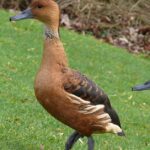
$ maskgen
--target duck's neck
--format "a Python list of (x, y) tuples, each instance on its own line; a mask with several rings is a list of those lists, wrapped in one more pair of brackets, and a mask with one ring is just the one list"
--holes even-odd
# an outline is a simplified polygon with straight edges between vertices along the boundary
[(41, 65), (41, 69), (46, 69), (50, 71), (54, 70), (55, 71), (59, 71), (62, 67), (66, 67), (68, 66), (67, 59), (64, 49), (63, 45), (60, 40), (58, 31), (57, 29), (53, 30), (47, 27), (46, 26), (45, 33), (44, 45), (43, 56)]
[(59, 29), (58, 28), (54, 28), (47, 26), (45, 26), (45, 38), (54, 39), (54, 38), (59, 39), (60, 39), (59, 34)]

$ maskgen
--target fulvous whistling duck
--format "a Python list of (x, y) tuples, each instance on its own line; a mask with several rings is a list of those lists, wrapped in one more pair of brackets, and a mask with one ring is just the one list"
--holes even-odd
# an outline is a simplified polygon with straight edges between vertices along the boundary
[(134, 91), (138, 91), (149, 90), (150, 88), (150, 81), (148, 81), (143, 84), (135, 86), (131, 89)]
[(94, 82), (90, 80), (79, 72), (68, 67), (68, 64), (66, 56), (63, 45), (61, 42), (58, 30), (59, 30), (59, 19), (60, 13), (58, 5), (54, 0), (34, 0), (31, 4), (29, 8), (25, 10), (18, 15), (10, 18), (10, 21), (17, 21), (17, 20), (33, 18), (38, 20), (44, 23), (46, 27), (45, 34), (43, 56), (39, 71), (36, 76), (34, 87), (36, 97), (41, 104), (50, 114), (63, 123), (76, 130), (68, 139), (65, 146), (65, 150), (70, 150), (79, 138), (86, 136), (88, 139), (88, 144), (89, 150), (94, 150), (94, 141), (92, 137), (92, 133), (113, 133), (119, 136), (123, 136), (125, 135), (121, 127), (120, 121), (118, 116), (116, 112), (111, 105), (108, 97)]

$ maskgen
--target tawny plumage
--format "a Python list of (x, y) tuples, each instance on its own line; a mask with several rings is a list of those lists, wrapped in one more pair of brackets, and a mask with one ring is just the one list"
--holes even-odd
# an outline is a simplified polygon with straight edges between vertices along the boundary
[(117, 114), (111, 105), (108, 97), (95, 83), (79, 72), (68, 67), (68, 64), (66, 56), (63, 45), (60, 40), (58, 31), (59, 29), (59, 10), (58, 6), (56, 2), (52, 0), (34, 0), (31, 4), (29, 8), (18, 15), (10, 18), (10, 20), (18, 20), (30, 18), (34, 18), (44, 23), (46, 27), (45, 34), (43, 55), (41, 64), (35, 80), (35, 94), (38, 100), (41, 104), (50, 114), (63, 123), (76, 130), (69, 138), (66, 144), (66, 150), (70, 150), (75, 143), (80, 137), (87, 136), (88, 138), (88, 142), (89, 150), (92, 150), (94, 147), (94, 141), (91, 136), (94, 133), (108, 133), (106, 132), (114, 133), (118, 135), (123, 136), (124, 134), (120, 124), (119, 118)]

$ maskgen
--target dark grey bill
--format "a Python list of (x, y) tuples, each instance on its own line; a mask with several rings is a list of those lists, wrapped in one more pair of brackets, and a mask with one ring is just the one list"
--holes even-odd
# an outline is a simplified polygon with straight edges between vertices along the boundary
[(25, 19), (29, 19), (33, 18), (33, 15), (31, 9), (30, 8), (23, 11), (19, 14), (15, 16), (11, 17), (10, 16), (10, 21), (16, 21)]
[(132, 88), (132, 91), (138, 91), (149, 90), (150, 88), (150, 81), (146, 82), (144, 84), (138, 85)]

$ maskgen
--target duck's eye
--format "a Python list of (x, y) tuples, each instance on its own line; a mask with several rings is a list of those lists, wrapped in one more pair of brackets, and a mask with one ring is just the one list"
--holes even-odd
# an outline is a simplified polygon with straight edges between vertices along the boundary
[(44, 7), (42, 5), (38, 5), (37, 8), (40, 9)]

